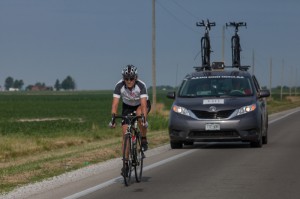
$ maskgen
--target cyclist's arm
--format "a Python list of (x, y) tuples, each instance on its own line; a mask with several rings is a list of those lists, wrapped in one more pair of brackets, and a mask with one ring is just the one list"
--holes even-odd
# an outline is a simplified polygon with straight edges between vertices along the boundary
[(111, 114), (117, 114), (118, 107), (119, 101), (121, 97), (121, 90), (124, 85), (125, 84), (123, 80), (121, 80), (116, 84), (113, 94), (113, 98), (112, 103)]
[(120, 98), (116, 97), (113, 97), (112, 106), (111, 110), (111, 114), (115, 114), (116, 115), (117, 114), (118, 106)]
[(148, 114), (147, 107), (147, 97), (144, 97), (140, 99), (141, 105), (141, 109), (143, 115), (144, 113), (145, 121), (147, 118), (147, 112)]

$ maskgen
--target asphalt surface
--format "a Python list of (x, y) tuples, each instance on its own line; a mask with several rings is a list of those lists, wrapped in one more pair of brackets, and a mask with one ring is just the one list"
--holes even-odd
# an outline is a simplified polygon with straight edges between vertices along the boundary
[(299, 127), (300, 109), (294, 109), (294, 110), (273, 115), (269, 117), (269, 142), (261, 148), (251, 148), (248, 143), (196, 143), (194, 146), (184, 147), (184, 149), (172, 150), (167, 146), (160, 148), (153, 154), (149, 151), (145, 160), (145, 169), (141, 183), (133, 183), (129, 187), (125, 187), (120, 176), (121, 160), (117, 160), (111, 163), (115, 166), (109, 166), (101, 171), (89, 176), (31, 196), (27, 198), (64, 198), (68, 199), (79, 198), (85, 199), (114, 198), (141, 198), (145, 199), (162, 198), (166, 199), (171, 198), (223, 199), (236, 199), (261, 198), (265, 199), (300, 198), (300, 132)]

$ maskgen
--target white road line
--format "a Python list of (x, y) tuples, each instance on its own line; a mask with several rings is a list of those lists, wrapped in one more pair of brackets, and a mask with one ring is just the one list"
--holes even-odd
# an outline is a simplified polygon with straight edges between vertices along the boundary
[(269, 121), (269, 124), (271, 124), (280, 120), (293, 114), (300, 111), (300, 109), (295, 109), (294, 111), (284, 115), (275, 119), (271, 121)]
[[(75, 199), (89, 194), (106, 187), (111, 185), (123, 179), (122, 177), (117, 177), (95, 186), (90, 188), (74, 194), (66, 197), (62, 199)], [(185, 152), (171, 157), (166, 159), (150, 165), (143, 168), (143, 171), (146, 171), (162, 165), (167, 163), (185, 156), (194, 152), (198, 150), (194, 149), (192, 149)]]

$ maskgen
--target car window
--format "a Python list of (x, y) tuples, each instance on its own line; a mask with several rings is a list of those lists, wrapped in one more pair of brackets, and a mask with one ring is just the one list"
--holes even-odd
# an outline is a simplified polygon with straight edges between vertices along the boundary
[(253, 94), (253, 90), (250, 78), (245, 77), (241, 76), (207, 76), (203, 77), (194, 77), (189, 79), (185, 79), (182, 83), (179, 90), (179, 97), (198, 97), (221, 96), (248, 96)]

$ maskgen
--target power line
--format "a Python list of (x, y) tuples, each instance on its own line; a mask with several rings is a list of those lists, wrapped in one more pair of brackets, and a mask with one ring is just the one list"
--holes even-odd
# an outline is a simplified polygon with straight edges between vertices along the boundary
[(179, 23), (181, 24), (188, 29), (194, 32), (198, 33), (200, 32), (196, 31), (188, 25), (186, 24), (175, 15), (169, 10), (158, 1), (156, 1), (159, 6), (164, 10)]
[(172, 0), (174, 1), (170, 1), (172, 2), (176, 4), (176, 5), (182, 9), (191, 16), (195, 18), (195, 19), (199, 19), (200, 18), (196, 16), (192, 13), (177, 2), (178, 1)]

